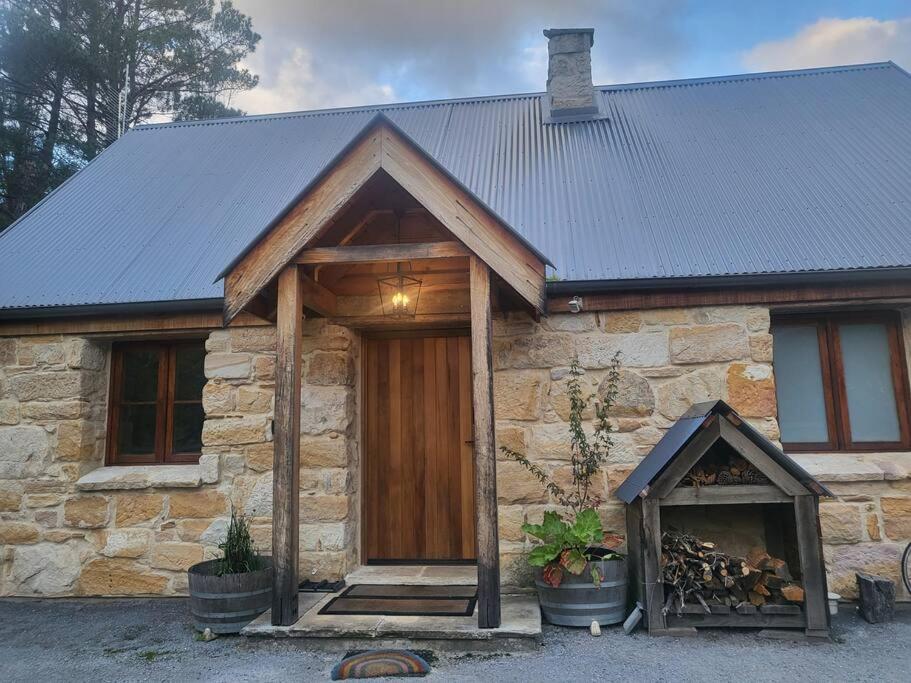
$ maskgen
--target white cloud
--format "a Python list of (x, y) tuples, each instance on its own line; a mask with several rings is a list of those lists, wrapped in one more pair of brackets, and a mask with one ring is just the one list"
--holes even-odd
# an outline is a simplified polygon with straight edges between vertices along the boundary
[(780, 40), (759, 43), (742, 55), (743, 65), (749, 69), (763, 71), (770, 70), (806, 68), (892, 60), (904, 66), (911, 65), (911, 17), (892, 20), (879, 20), (867, 17), (847, 18), (823, 18), (803, 28), (793, 36)]
[(672, 76), (686, 45), (677, 23), (684, 5), (678, 0), (467, 0), (235, 0), (236, 7), (252, 17), (255, 30), (263, 36), (257, 51), (246, 61), (253, 72), (260, 75), (260, 85), (249, 93), (235, 95), (231, 104), (252, 113), (378, 103), (393, 100), (433, 99), (544, 90), (546, 79), (546, 42), (541, 29), (553, 26), (592, 26), (596, 29), (592, 63), (596, 83), (604, 83)]
[[(278, 67), (269, 80), (249, 91), (237, 93), (230, 104), (252, 114), (354, 106), (368, 103), (377, 104), (396, 101), (395, 89), (389, 84), (370, 82), (359, 70), (343, 65), (325, 66), (316, 64), (310, 52), (302, 47), (296, 47)], [(247, 66), (256, 73), (256, 60), (252, 58)]]

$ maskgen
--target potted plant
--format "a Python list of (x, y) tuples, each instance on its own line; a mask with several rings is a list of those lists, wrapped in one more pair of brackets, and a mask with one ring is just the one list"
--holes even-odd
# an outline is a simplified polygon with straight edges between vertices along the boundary
[(272, 581), (272, 558), (260, 555), (255, 548), (250, 534), (248, 520), (232, 511), (225, 540), (219, 546), (223, 553), (222, 557), (196, 564), (188, 570), (190, 606), (195, 628), (203, 632), (207, 627), (215, 634), (238, 633), (245, 625), (270, 608), (271, 603)]
[[(612, 360), (600, 401), (593, 395), (583, 396), (580, 379), (584, 372), (574, 357), (567, 384), (570, 403), (569, 428), (571, 436), (571, 457), (572, 483), (568, 490), (556, 483), (546, 471), (523, 455), (506, 447), (500, 449), (507, 457), (521, 463), (567, 511), (565, 515), (552, 511), (545, 512), (542, 524), (524, 524), (522, 530), (539, 541), (529, 554), (528, 561), (535, 570), (535, 583), (543, 615), (551, 624), (589, 627), (594, 621), (603, 626), (624, 621), (627, 598), (627, 573), (625, 557), (615, 549), (623, 541), (622, 537), (605, 533), (597, 509), (601, 502), (593, 490), (592, 479), (599, 472), (609, 453), (612, 443), (608, 414), (617, 397), (620, 362), (618, 353)], [(594, 401), (594, 432), (589, 436), (585, 431), (585, 413)]]

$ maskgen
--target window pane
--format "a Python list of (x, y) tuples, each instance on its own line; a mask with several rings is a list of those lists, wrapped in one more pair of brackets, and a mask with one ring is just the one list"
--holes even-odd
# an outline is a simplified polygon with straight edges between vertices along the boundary
[(816, 325), (783, 325), (774, 327), (774, 362), (779, 422), (782, 441), (786, 443), (825, 443), (829, 441), (817, 329)]
[(862, 324), (847, 323), (839, 325), (839, 329), (849, 416), (853, 442), (898, 442), (901, 438), (890, 364), (890, 352), (887, 326), (877, 323)]
[(120, 409), (120, 417), (118, 427), (118, 456), (150, 455), (154, 454), (156, 426), (156, 405), (123, 405)]
[(172, 453), (197, 453), (201, 451), (201, 434), (204, 417), (204, 412), (200, 403), (174, 404), (173, 433), (173, 444)]
[(175, 400), (190, 400), (197, 401), (201, 399), (203, 387), (205, 383), (204, 366), (205, 350), (203, 346), (177, 346), (176, 354)]
[(159, 353), (157, 349), (127, 349), (122, 352), (123, 366), (122, 376), (123, 384), (123, 400), (129, 402), (153, 402), (157, 399), (158, 381)]

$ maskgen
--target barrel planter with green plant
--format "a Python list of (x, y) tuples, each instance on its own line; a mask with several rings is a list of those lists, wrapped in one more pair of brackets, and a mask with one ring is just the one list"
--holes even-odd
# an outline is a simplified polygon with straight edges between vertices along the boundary
[[(568, 513), (566, 517), (554, 511), (545, 511), (542, 524), (523, 524), (523, 531), (540, 542), (529, 553), (528, 561), (535, 570), (535, 583), (543, 616), (549, 623), (566, 626), (589, 627), (595, 621), (601, 626), (619, 623), (624, 620), (627, 603), (627, 570), (625, 557), (616, 550), (623, 538), (604, 531), (597, 509), (601, 502), (592, 490), (592, 480), (607, 459), (611, 445), (609, 412), (617, 397), (619, 378), (619, 355), (615, 355), (599, 396), (583, 397), (580, 379), (584, 374), (576, 359), (572, 361), (567, 386), (570, 403), (569, 428), (571, 439), (571, 456), (572, 484), (566, 487), (557, 484), (548, 472), (507, 446), (500, 449), (505, 455), (523, 465)], [(594, 401), (594, 428), (591, 434), (586, 433), (584, 415)]]
[(225, 541), (218, 546), (223, 552), (223, 557), (196, 564), (188, 570), (191, 615), (196, 629), (203, 632), (207, 627), (214, 634), (238, 633), (246, 625), (269, 608), (271, 604), (272, 580), (272, 558), (261, 556), (256, 550), (250, 536), (247, 520), (232, 513)]

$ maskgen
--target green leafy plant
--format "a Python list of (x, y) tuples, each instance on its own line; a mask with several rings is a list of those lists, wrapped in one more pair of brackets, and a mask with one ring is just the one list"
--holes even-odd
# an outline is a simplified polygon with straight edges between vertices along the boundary
[(264, 568), (265, 564), (262, 558), (256, 550), (249, 531), (249, 523), (243, 516), (239, 516), (232, 510), (230, 522), (227, 531), (226, 540), (218, 546), (223, 552), (223, 557), (219, 559), (216, 568), (216, 574), (220, 576), (257, 571)]
[[(560, 485), (541, 467), (532, 462), (525, 456), (505, 446), (500, 448), (506, 457), (522, 464), (561, 505), (569, 509), (569, 521), (554, 511), (545, 512), (542, 524), (523, 524), (523, 531), (541, 541), (528, 555), (531, 566), (542, 567), (544, 581), (555, 587), (561, 584), (564, 570), (579, 576), (591, 560), (618, 559), (623, 556), (613, 549), (623, 538), (604, 533), (597, 508), (602, 501), (593, 492), (592, 481), (608, 457), (612, 445), (609, 413), (618, 395), (620, 361), (619, 352), (613, 356), (600, 397), (583, 395), (581, 378), (584, 374), (576, 357), (572, 360), (567, 388), (570, 404), (569, 427), (571, 438), (571, 485), (566, 488)], [(585, 432), (585, 414), (594, 402), (594, 432), (590, 435)], [(592, 566), (592, 579), (597, 586), (601, 578), (596, 568)]]

